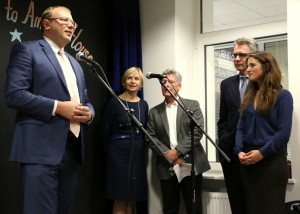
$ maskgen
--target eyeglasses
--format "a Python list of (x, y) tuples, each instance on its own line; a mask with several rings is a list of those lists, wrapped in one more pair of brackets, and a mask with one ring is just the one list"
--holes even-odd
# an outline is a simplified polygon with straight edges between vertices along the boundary
[(240, 57), (238, 58), (243, 58), (249, 55), (247, 54), (249, 53), (231, 53), (232, 58), (237, 58), (238, 55)]
[(58, 18), (48, 18), (48, 20), (59, 20), (62, 24), (66, 24), (66, 25), (70, 23), (73, 27), (75, 30), (78, 26), (78, 24), (72, 20), (68, 19), (70, 18), (65, 17), (62, 17)]

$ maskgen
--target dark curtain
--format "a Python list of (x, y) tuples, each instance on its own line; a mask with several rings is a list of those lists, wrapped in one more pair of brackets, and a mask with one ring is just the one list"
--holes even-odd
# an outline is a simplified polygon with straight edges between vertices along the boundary
[[(142, 57), (141, 34), (140, 21), (139, 0), (115, 0), (111, 2), (111, 16), (110, 33), (111, 31), (110, 39), (111, 47), (109, 55), (110, 57), (108, 76), (111, 85), (117, 94), (120, 94), (123, 90), (122, 91), (121, 79), (124, 71), (133, 66), (136, 66), (142, 68)], [(140, 97), (143, 97), (142, 91), (138, 93)]]

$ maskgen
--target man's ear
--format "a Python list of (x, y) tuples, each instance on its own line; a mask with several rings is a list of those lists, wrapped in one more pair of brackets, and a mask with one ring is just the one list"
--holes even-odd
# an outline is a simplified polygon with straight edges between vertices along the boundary
[(179, 84), (179, 91), (182, 87), (182, 84)]
[(44, 27), (44, 31), (45, 29), (46, 31), (50, 29), (50, 27), (49, 23), (47, 19), (44, 19), (42, 23), (42, 26)]

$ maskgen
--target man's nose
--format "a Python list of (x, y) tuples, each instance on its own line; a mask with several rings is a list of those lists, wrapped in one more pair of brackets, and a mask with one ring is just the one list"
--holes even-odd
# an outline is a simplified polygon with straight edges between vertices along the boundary
[(233, 59), (237, 61), (241, 60), (240, 56), (238, 55)]

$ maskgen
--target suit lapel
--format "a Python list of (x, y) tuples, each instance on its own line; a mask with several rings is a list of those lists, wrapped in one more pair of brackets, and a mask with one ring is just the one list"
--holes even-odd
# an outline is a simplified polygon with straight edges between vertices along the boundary
[(166, 110), (165, 102), (161, 103), (160, 106), (159, 111), (161, 119), (163, 126), (163, 127), (165, 130), (168, 136), (169, 137), (170, 137), (169, 134), (169, 127), (167, 115)]
[(236, 75), (235, 78), (232, 79), (232, 83), (230, 85), (230, 93), (228, 94), (232, 94), (233, 98), (235, 101), (237, 106), (240, 106), (241, 101), (240, 97), (239, 88), (239, 75)]
[(50, 45), (43, 39), (39, 41), (41, 42), (40, 43), (42, 47), (42, 48), (49, 60), (51, 62), (59, 77), (60, 78), (64, 85), (66, 90), (68, 91), (68, 90), (65, 78), (62, 70), (57, 58)]
[[(179, 105), (178, 103), (177, 110), (176, 124), (177, 140), (178, 138), (180, 127), (181, 125), (185, 125), (186, 124), (182, 124), (182, 119), (185, 112), (183, 110)], [(182, 104), (185, 104), (184, 99), (182, 98), (178, 101), (181, 102), (182, 100)]]

